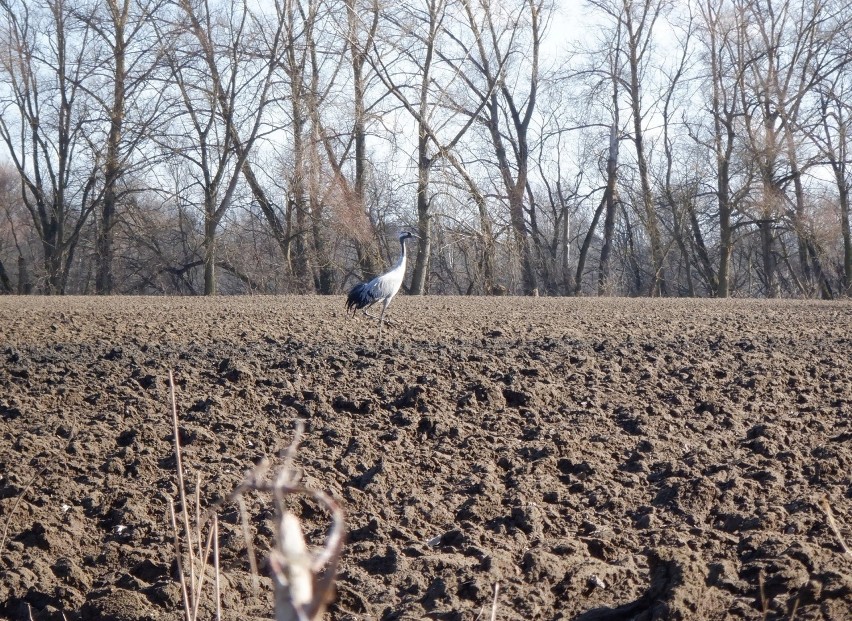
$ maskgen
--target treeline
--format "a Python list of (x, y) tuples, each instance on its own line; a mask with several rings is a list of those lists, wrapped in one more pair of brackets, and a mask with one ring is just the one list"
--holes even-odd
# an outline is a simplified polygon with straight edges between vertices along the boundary
[(405, 227), (419, 234), (406, 287), (412, 293), (481, 294), (840, 297), (852, 292), (852, 243), (849, 214), (852, 125), (852, 7), (844, 0), (586, 0), (579, 29), (575, 4), (534, 0), (98, 0), (0, 0), (0, 292), (64, 294), (340, 293), (355, 281), (381, 272), (398, 250), (396, 234)]

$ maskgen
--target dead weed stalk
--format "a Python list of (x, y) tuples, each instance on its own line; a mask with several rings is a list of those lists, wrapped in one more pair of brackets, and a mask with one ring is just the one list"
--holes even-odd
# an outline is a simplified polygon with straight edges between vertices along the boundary
[[(299, 485), (300, 474), (294, 465), (296, 452), (303, 432), (303, 423), (298, 421), (292, 442), (285, 452), (283, 465), (272, 473), (269, 460), (264, 460), (253, 469), (247, 472), (243, 481), (223, 502), (236, 502), (240, 509), (243, 531), (252, 572), (256, 585), (257, 566), (244, 496), (250, 492), (271, 493), (275, 506), (274, 523), (275, 541), (269, 555), (269, 564), (273, 574), (275, 610), (275, 621), (316, 621), (321, 617), (333, 594), (333, 585), (343, 546), (345, 530), (343, 509), (327, 493)], [(212, 546), (213, 560), (214, 594), (217, 620), (221, 619), (221, 597), (219, 575), (217, 504), (210, 508), (203, 517), (200, 507), (200, 477), (196, 480), (195, 499), (195, 526), (191, 527), (182, 465), (173, 374), (169, 375), (181, 512), (180, 526), (172, 498), (168, 500), (186, 621), (196, 621)], [(285, 509), (285, 499), (293, 494), (311, 497), (331, 515), (331, 525), (324, 546), (316, 552), (309, 551), (299, 518)], [(204, 544), (202, 534), (203, 522), (211, 521)], [(182, 551), (180, 530), (183, 529), (186, 551)], [(188, 567), (181, 559), (188, 557)]]
[(17, 496), (7, 517), (6, 518), (2, 534), (0, 537), (0, 554), (2, 554), (5, 548), (8, 532), (12, 518), (24, 497), (35, 482), (40, 477), (46, 472), (48, 465), (46, 465), (37, 471), (26, 484), (22, 490)]
[[(303, 423), (298, 421), (292, 442), (284, 454), (284, 464), (276, 473), (270, 473), (270, 464), (267, 459), (247, 473), (245, 479), (230, 495), (229, 500), (238, 500), (243, 514), (243, 522), (247, 522), (242, 497), (250, 491), (272, 493), (275, 505), (275, 542), (268, 559), (273, 573), (275, 594), (275, 621), (314, 621), (321, 617), (333, 594), (333, 585), (343, 546), (345, 531), (343, 509), (332, 497), (321, 491), (302, 486), (298, 482), (299, 474), (294, 465), (295, 456), (303, 431)], [(316, 554), (308, 550), (299, 518), (285, 509), (285, 497), (296, 494), (311, 497), (331, 515), (331, 526), (324, 545)]]
[[(200, 507), (200, 493), (201, 485), (200, 474), (196, 479), (194, 503), (195, 510), (194, 525), (190, 521), (182, 459), (173, 373), (169, 371), (169, 377), (173, 430), (179, 495), (181, 508), (180, 514), (181, 522), (179, 526), (173, 498), (167, 496), (170, 522), (173, 530), (175, 553), (183, 603), (185, 621), (197, 621), (210, 559), (211, 547), (213, 552), (214, 601), (217, 621), (221, 620), (221, 604), (218, 544), (218, 521), (216, 513), (202, 515)], [(208, 520), (206, 542), (203, 534), (204, 526)]]
[(827, 522), (843, 551), (847, 557), (852, 558), (852, 552), (846, 542), (840, 530), (834, 517), (830, 502), (827, 496), (823, 496), (819, 502), (819, 507), (826, 517)]

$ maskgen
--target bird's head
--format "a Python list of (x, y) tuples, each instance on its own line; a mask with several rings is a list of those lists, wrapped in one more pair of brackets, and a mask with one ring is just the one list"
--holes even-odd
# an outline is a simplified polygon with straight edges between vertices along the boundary
[(418, 238), (420, 237), (408, 231), (403, 231), (402, 233), (401, 231), (399, 238), (400, 242), (403, 242), (408, 239), (413, 238)]

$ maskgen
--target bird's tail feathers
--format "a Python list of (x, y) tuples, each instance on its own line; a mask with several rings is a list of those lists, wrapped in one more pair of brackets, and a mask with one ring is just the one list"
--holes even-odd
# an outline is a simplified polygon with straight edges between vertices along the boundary
[(369, 289), (366, 283), (359, 283), (348, 293), (346, 304), (346, 312), (352, 311), (353, 316), (357, 310), (365, 307), (374, 301), (370, 295)]

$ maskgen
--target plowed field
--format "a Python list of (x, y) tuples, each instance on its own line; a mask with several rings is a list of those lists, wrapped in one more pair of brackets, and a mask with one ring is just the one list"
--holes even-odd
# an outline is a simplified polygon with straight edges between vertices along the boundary
[[(496, 619), (852, 619), (852, 559), (840, 542), (852, 538), (852, 302), (398, 297), (380, 344), (372, 320), (344, 316), (342, 297), (176, 298), (5, 298), (0, 302), (0, 617), (12, 619), (179, 619), (182, 606), (166, 498), (177, 494), (168, 373), (173, 370), (185, 468), (192, 488), (200, 477), (203, 507), (222, 499), (241, 481), (245, 470), (289, 446), (297, 418), (306, 421), (297, 463), (304, 484), (329, 492), (345, 508), (348, 534), (329, 619), (489, 619), (495, 584), (499, 584)], [(261, 567), (259, 580), (252, 580), (238, 510), (227, 502), (219, 508), (224, 619), (272, 618), (271, 581), (263, 558), (272, 538), (268, 497), (248, 498), (249, 521)], [(311, 543), (319, 543), (328, 526), (326, 515), (308, 500), (291, 506), (302, 518)], [(826, 506), (835, 519), (840, 538), (831, 528)], [(212, 618), (207, 600), (201, 618)]]

